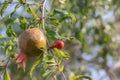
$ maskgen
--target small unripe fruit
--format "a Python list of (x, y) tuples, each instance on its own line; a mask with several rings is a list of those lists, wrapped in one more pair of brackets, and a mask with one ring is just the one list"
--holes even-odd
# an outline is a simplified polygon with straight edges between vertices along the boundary
[(53, 48), (52, 49), (54, 48), (61, 49), (64, 47), (64, 42), (62, 40), (58, 40), (49, 48)]

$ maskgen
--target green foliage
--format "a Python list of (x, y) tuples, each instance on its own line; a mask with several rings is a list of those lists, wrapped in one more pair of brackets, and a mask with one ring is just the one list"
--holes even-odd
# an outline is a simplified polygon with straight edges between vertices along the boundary
[[(119, 5), (120, 1), (118, 0), (50, 0), (50, 11), (47, 7), (49, 7), (49, 1), (48, 3), (45, 9), (45, 16), (42, 15), (42, 11), (43, 5), (44, 0), (35, 0), (32, 2), (26, 2), (29, 0), (18, 0), (18, 2), (14, 2), (13, 0), (3, 0), (0, 4), (0, 56), (5, 55), (3, 60), (0, 59), (0, 63), (5, 64), (6, 64), (7, 60), (10, 60), (11, 62), (8, 66), (8, 70), (10, 66), (14, 66), (15, 68), (15, 64), (13, 65), (11, 60), (13, 60), (16, 56), (19, 51), (19, 48), (17, 44), (17, 39), (20, 34), (24, 31), (28, 29), (33, 27), (37, 27), (41, 29), (43, 31), (46, 36), (47, 40), (47, 48), (48, 48), (57, 40), (62, 39), (65, 43), (65, 48), (61, 50), (57, 49), (52, 49), (49, 51), (45, 51), (43, 58), (39, 58), (30, 68), (29, 72), (23, 73), (26, 75), (22, 78), (19, 78), (24, 75), (21, 72), (19, 73), (10, 69), (10, 74), (15, 74), (16, 77), (15, 80), (22, 80), (27, 78), (28, 79), (34, 78), (34, 77), (39, 80), (49, 80), (54, 78), (56, 80), (59, 78), (61, 80), (62, 72), (65, 72), (65, 76), (68, 78), (69, 73), (66, 71), (73, 71), (73, 76), (69, 79), (72, 80), (82, 79), (85, 78), (90, 80), (92, 79), (88, 76), (83, 76), (89, 73), (93, 73), (87, 69), (92, 62), (93, 67), (98, 68), (96, 69), (102, 70), (104, 69), (108, 75), (109, 77), (109, 74), (105, 69), (109, 60), (108, 58), (109, 56), (115, 61), (119, 60), (118, 54), (119, 52), (119, 28), (118, 26), (116, 27), (115, 23), (120, 21), (120, 7)], [(4, 76), (4, 80), (10, 80), (10, 77), (6, 68), (5, 71), (3, 75)], [(86, 55), (86, 53), (90, 53), (88, 55), (94, 56), (91, 60), (87, 61), (86, 57), (83, 57), (84, 53)], [(112, 12), (116, 13), (113, 15), (115, 19), (109, 18), (111, 17), (110, 15), (108, 19), (105, 19), (107, 14)], [(45, 21), (45, 32), (44, 32), (43, 23), (43, 18)], [(74, 63), (75, 64), (80, 64), (81, 66), (78, 65), (73, 68)], [(98, 51), (95, 50), (96, 46), (99, 47)], [(83, 69), (82, 65), (86, 65), (85, 69)], [(92, 54), (96, 52), (96, 55)], [(12, 9), (13, 5), (15, 7)], [(6, 8), (10, 8), (9, 10)], [(11, 80), (13, 76), (11, 76)], [(98, 67), (95, 66), (97, 65)], [(30, 76), (27, 75), (29, 74)]]

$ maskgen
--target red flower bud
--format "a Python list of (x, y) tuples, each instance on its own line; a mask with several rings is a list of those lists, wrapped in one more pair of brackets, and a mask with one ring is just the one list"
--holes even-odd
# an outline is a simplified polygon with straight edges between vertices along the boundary
[(64, 42), (62, 40), (58, 40), (49, 48), (53, 48), (62, 49), (64, 46)]

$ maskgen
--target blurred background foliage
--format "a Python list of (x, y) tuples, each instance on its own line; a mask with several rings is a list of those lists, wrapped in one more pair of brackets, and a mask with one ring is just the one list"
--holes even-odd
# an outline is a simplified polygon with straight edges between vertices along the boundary
[[(63, 39), (65, 42), (65, 48), (61, 51), (64, 51), (70, 54), (70, 58), (69, 59), (62, 62), (64, 66), (64, 72), (68, 79), (69, 80), (74, 80), (72, 76), (79, 75), (87, 75), (91, 76), (93, 80), (119, 80), (120, 70), (119, 72), (120, 66), (120, 61), (119, 63), (120, 58), (119, 55), (120, 51), (119, 46), (120, 48), (120, 0), (47, 0), (45, 14), (45, 27), (47, 34), (46, 36), (49, 41), (49, 45), (53, 44), (57, 39)], [(13, 57), (18, 54), (17, 39), (18, 37), (23, 31), (28, 29), (32, 27), (38, 27), (42, 29), (42, 8), (41, 8), (43, 0), (9, 0), (0, 0), (0, 55), (1, 65), (7, 62), (7, 56), (13, 54), (9, 59)], [(29, 71), (24, 72), (16, 67), (16, 65), (14, 62), (10, 62), (8, 68), (9, 66), (9, 72), (12, 80), (30, 80), (29, 74)], [(31, 80), (42, 80), (39, 73), (42, 71), (39, 67), (43, 65), (39, 65), (34, 73), (36, 76)], [(60, 73), (57, 76), (57, 80), (63, 80), (63, 78)], [(1, 73), (2, 75), (2, 68), (0, 69)], [(53, 70), (55, 69), (54, 67)]]

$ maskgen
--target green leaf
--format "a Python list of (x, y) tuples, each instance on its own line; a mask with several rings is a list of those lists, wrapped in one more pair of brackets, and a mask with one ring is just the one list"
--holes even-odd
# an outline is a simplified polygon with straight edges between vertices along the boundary
[(37, 66), (41, 63), (42, 63), (43, 59), (44, 58), (39, 58), (33, 65), (30, 70), (30, 76), (32, 77), (33, 72)]
[(35, 19), (38, 18), (38, 17), (33, 7), (34, 6), (31, 6), (29, 7), (31, 12)]
[(71, 13), (67, 15), (73, 20), (71, 21), (76, 21), (76, 17)]
[(49, 60), (51, 61), (46, 61), (47, 64), (51, 65), (55, 65), (55, 60)]
[(0, 13), (2, 16), (4, 12), (8, 5), (9, 4), (3, 4), (1, 11), (0, 9)]
[(68, 12), (64, 10), (54, 9), (53, 14), (59, 13), (58, 14), (64, 15), (64, 17), (67, 16), (65, 17), (69, 17), (74, 21), (76, 21), (76, 17), (71, 13), (68, 13)]
[(46, 29), (47, 31), (47, 33), (50, 33), (46, 35), (51, 39), (56, 40), (58, 39), (62, 39), (62, 37), (53, 29)]
[[(9, 0), (7, 1), (12, 2), (14, 0)], [(3, 0), (6, 1), (8, 0)]]
[(45, 80), (49, 80), (47, 79), (55, 75), (52, 74), (56, 71), (56, 66), (52, 67), (51, 68), (46, 70), (42, 75), (43, 78), (45, 78)]
[(17, 36), (15, 32), (14, 31), (12, 26), (8, 26), (10, 27), (7, 27), (7, 31), (6, 32), (9, 37), (13, 36), (16, 37)]
[(44, 57), (44, 61), (45, 61), (47, 65), (52, 66), (57, 65), (55, 61), (54, 56), (48, 55), (47, 55), (45, 59)]
[(18, 0), (19, 2), (20, 3), (22, 4), (26, 1), (24, 0)]
[(5, 39), (7, 37), (5, 36), (0, 36), (0, 39)]
[(8, 49), (11, 48), (11, 45), (7, 44), (9, 45), (6, 45), (4, 51), (7, 56), (9, 51)]
[(76, 30), (75, 34), (75, 38), (80, 41), (81, 45), (82, 45), (81, 50), (83, 51), (86, 46), (86, 42), (84, 34), (78, 30)]
[(106, 43), (112, 42), (111, 41), (111, 36), (110, 36), (106, 34), (103, 36), (103, 42)]
[(27, 19), (25, 18), (20, 18), (20, 22), (23, 24), (26, 24), (27, 23)]
[(84, 79), (91, 80), (93, 79), (89, 76), (81, 75), (77, 76), (71, 76), (73, 77), (69, 79), (72, 80), (81, 80)]
[(76, 21), (76, 17), (71, 13), (70, 13), (66, 15), (65, 15), (62, 17), (61, 18), (60, 22), (66, 20), (64, 19), (69, 19), (69, 17), (72, 21), (70, 22)]
[(4, 73), (4, 80), (11, 80), (10, 76), (7, 69), (6, 69)]
[(46, 70), (46, 72), (42, 75), (44, 78), (48, 78), (48, 77), (53, 70)]
[(59, 72), (62, 72), (64, 70), (64, 66), (63, 65), (58, 68)]
[(60, 21), (57, 19), (53, 17), (50, 17), (48, 18), (52, 24), (56, 25), (60, 24)]
[(54, 59), (54, 56), (50, 55), (47, 55), (47, 59), (50, 60)]
[(23, 17), (20, 17), (19, 21), (20, 23), (20, 28), (24, 30), (26, 30), (28, 27), (27, 23), (27, 19)]
[(13, 23), (13, 21), (15, 21), (10, 18), (7, 19), (3, 22), (7, 25), (11, 23)]
[(30, 5), (28, 4), (27, 3), (25, 7), (24, 5), (25, 10), (30, 14), (31, 14)]
[(54, 49), (54, 53), (59, 59), (64, 58), (69, 58), (71, 56), (69, 54), (60, 50), (56, 48)]
[(46, 10), (47, 14), (47, 15), (51, 15), (51, 11), (50, 10)]
[(54, 9), (53, 14), (59, 13), (57, 14), (65, 15), (69, 14), (67, 11), (58, 9)]

